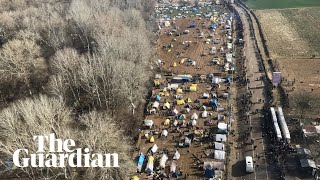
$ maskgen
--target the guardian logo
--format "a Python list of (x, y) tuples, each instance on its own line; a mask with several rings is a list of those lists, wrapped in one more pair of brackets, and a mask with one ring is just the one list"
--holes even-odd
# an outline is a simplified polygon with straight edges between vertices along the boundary
[[(118, 154), (115, 153), (111, 154), (96, 154), (98, 153), (91, 154), (89, 149), (87, 147), (83, 150), (80, 148), (75, 149), (75, 141), (71, 139), (68, 139), (64, 141), (60, 139), (55, 139), (55, 134), (51, 134), (48, 136), (34, 136), (33, 139), (37, 142), (38, 146), (38, 151), (34, 154), (28, 154), (28, 149), (19, 149), (14, 152), (13, 157), (13, 163), (18, 167), (67, 167), (65, 166), (75, 167), (119, 167), (118, 162)], [(46, 140), (49, 144), (49, 150), (46, 154), (45, 148), (45, 144)], [(111, 156), (113, 162), (112, 166), (111, 165)], [(19, 157), (23, 154), (27, 156)]]

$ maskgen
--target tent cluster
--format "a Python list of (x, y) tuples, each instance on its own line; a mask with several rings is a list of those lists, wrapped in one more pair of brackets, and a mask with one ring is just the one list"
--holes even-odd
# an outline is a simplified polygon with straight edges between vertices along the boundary
[[(229, 87), (233, 81), (229, 70), (225, 71), (223, 67), (228, 63), (228, 67), (232, 68), (234, 61), (232, 53), (222, 39), (227, 38), (224, 34), (230, 32), (226, 26), (230, 23), (226, 20), (230, 20), (229, 16), (225, 14), (220, 15), (216, 12), (203, 14), (207, 19), (203, 22), (192, 19), (186, 24), (184, 28), (178, 27), (171, 21), (170, 26), (163, 29), (165, 36), (174, 36), (171, 42), (163, 49), (165, 54), (168, 48), (174, 50), (179, 46), (183, 45), (185, 51), (192, 51), (193, 46), (199, 42), (203, 41), (200, 36), (204, 37), (205, 41), (203, 50), (210, 50), (201, 55), (212, 56), (216, 63), (213, 67), (211, 63), (208, 71), (200, 71), (199, 64), (204, 64), (196, 59), (179, 56), (175, 59), (166, 60), (157, 63), (167, 73), (157, 74), (154, 79), (154, 86), (146, 110), (147, 117), (144, 121), (144, 127), (141, 131), (139, 142), (139, 154), (137, 158), (137, 169), (139, 173), (146, 173), (150, 178), (157, 179), (174, 177), (178, 177), (184, 175), (181, 169), (185, 162), (195, 161), (191, 163), (203, 168), (203, 177), (220, 179), (224, 170), (226, 157), (225, 146), (229, 129), (228, 121), (231, 119), (229, 109), (227, 106), (229, 98)], [(199, 33), (194, 41), (186, 41), (187, 38), (179, 39), (179, 35), (188, 36), (195, 33)], [(192, 74), (187, 73), (186, 69), (190, 69)], [(196, 12), (198, 10), (195, 6), (192, 11)], [(194, 73), (194, 69), (199, 70), (198, 73)], [(179, 70), (181, 66), (185, 70)], [(170, 52), (180, 54), (176, 51)], [(193, 149), (197, 149), (196, 153)]]

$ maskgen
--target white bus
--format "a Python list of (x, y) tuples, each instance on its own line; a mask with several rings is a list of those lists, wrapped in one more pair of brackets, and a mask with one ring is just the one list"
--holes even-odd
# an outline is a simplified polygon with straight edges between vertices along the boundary
[(277, 113), (278, 117), (279, 124), (282, 132), (283, 138), (286, 139), (287, 142), (290, 143), (290, 139), (291, 139), (289, 130), (285, 120), (283, 112), (281, 107), (278, 107)]

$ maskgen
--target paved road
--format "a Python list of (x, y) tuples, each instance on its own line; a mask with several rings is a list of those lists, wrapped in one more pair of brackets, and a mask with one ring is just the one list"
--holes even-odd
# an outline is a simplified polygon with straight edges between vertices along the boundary
[(261, 71), (261, 62), (260, 58), (258, 54), (258, 49), (255, 43), (254, 37), (251, 32), (250, 21), (244, 9), (236, 5), (232, 5), (239, 14), (242, 22), (243, 28), (244, 50), (243, 48), (245, 59), (245, 64), (247, 72), (246, 74), (248, 79), (250, 83), (247, 84), (247, 89), (252, 95), (251, 99), (252, 103), (248, 118), (247, 125), (248, 129), (247, 132), (250, 132), (250, 137), (249, 135), (248, 142), (250, 142), (252, 138), (255, 142), (251, 145), (245, 145), (242, 150), (242, 155), (240, 152), (240, 160), (245, 158), (245, 156), (253, 156), (256, 167), (255, 172), (250, 174), (244, 174), (240, 179), (252, 180), (255, 179), (259, 180), (260, 179), (275, 179), (271, 175), (270, 170), (267, 166), (266, 160), (264, 154), (266, 148), (262, 136), (261, 122), (261, 118), (259, 113), (254, 113), (257, 109), (260, 110), (264, 106), (263, 102), (267, 102), (266, 96), (264, 94), (264, 81), (260, 78), (263, 73), (259, 71)]

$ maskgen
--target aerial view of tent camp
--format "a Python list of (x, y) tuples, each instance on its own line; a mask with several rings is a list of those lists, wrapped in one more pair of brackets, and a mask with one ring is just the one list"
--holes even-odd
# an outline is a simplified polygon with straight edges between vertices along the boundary
[[(160, 35), (158, 49), (159, 59), (156, 63), (158, 71), (154, 78), (154, 84), (151, 97), (146, 108), (146, 117), (140, 135), (135, 156), (137, 160), (138, 177), (147, 177), (151, 178), (172, 177), (194, 179), (215, 177), (219, 179), (224, 176), (227, 132), (229, 122), (233, 120), (228, 107), (232, 84), (235, 58), (232, 53), (233, 46), (231, 25), (233, 20), (228, 11), (223, 9), (218, 5), (209, 3), (198, 7), (174, 6), (167, 7), (163, 6), (156, 7)], [(183, 17), (181, 19), (179, 11), (184, 11)], [(187, 11), (194, 12), (188, 15)]]

